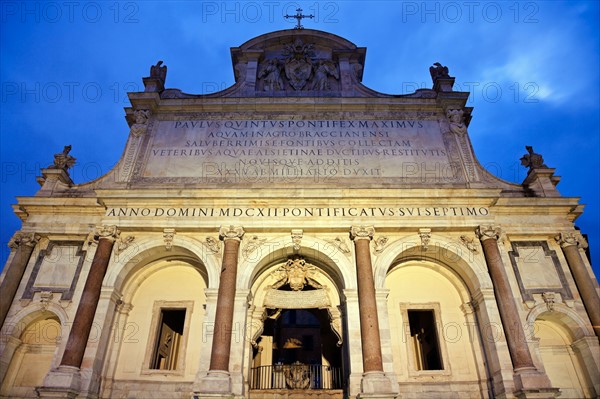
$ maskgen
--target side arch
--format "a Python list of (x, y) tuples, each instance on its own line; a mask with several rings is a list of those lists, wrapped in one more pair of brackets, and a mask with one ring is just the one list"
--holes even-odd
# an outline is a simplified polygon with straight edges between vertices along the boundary
[(600, 349), (597, 338), (586, 322), (573, 310), (562, 304), (556, 304), (550, 309), (544, 304), (539, 304), (528, 314), (527, 322), (530, 327), (534, 358), (537, 367), (546, 372), (553, 386), (561, 390), (561, 397), (596, 398), (600, 390), (600, 374), (597, 355)]
[(595, 337), (595, 334), (589, 323), (582, 319), (576, 311), (563, 304), (554, 304), (552, 312), (549, 310), (545, 303), (542, 303), (535, 306), (528, 314), (526, 320), (526, 325), (529, 327), (530, 331), (534, 331), (534, 322), (540, 318), (549, 318), (554, 322), (562, 326), (572, 336), (570, 337), (574, 342), (586, 336)]
[(42, 385), (44, 377), (52, 367), (57, 365), (57, 355), (59, 347), (66, 342), (67, 329), (62, 327), (67, 317), (62, 309), (58, 312), (41, 309), (36, 306), (24, 309), (12, 318), (13, 322), (4, 325), (4, 331), (5, 335), (3, 340), (2, 354), (0, 358), (0, 397), (37, 397), (35, 387)]
[(423, 260), (443, 265), (449, 268), (458, 275), (466, 285), (471, 295), (486, 289), (494, 289), (482, 254), (474, 254), (461, 244), (447, 237), (437, 234), (432, 236), (427, 250), (423, 250), (418, 238), (407, 237), (390, 243), (374, 261), (374, 277), (376, 290), (384, 288), (385, 279), (389, 270), (395, 263), (413, 260)]
[(134, 241), (130, 247), (117, 256), (113, 256), (113, 260), (104, 280), (104, 286), (114, 287), (119, 292), (127, 279), (140, 268), (152, 262), (164, 259), (176, 259), (183, 260), (189, 263), (198, 265), (200, 263), (205, 273), (205, 277), (209, 288), (216, 288), (219, 282), (220, 266), (219, 254), (215, 254), (199, 241), (182, 235), (177, 237), (176, 241), (170, 251), (165, 251), (164, 241), (162, 237), (148, 237), (138, 242)]

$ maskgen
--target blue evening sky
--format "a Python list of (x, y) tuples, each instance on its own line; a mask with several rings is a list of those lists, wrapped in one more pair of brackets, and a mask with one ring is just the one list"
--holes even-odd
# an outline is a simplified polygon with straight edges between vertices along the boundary
[(122, 108), (128, 105), (126, 91), (143, 91), (141, 78), (149, 74), (149, 66), (163, 59), (168, 67), (167, 86), (191, 93), (206, 93), (226, 88), (234, 82), (229, 50), (260, 34), (294, 26), (281, 16), (294, 13), (298, 5), (316, 18), (303, 21), (304, 26), (337, 34), (367, 49), (363, 83), (378, 91), (397, 94), (408, 93), (420, 87), (432, 87), (428, 68), (436, 60), (449, 67), (451, 75), (456, 77), (455, 89), (472, 92), (468, 105), (475, 107), (469, 131), (478, 158), (485, 167), (504, 180), (521, 183), (527, 173), (518, 160), (530, 144), (563, 179), (558, 187), (562, 195), (580, 197), (587, 208), (576, 224), (588, 235), (597, 276), (600, 270), (599, 191), (599, 3), (595, 1), (459, 1), (455, 2), (391, 1), (242, 1), (166, 1), (77, 1), (1, 1), (1, 67), (1, 145), (0, 264), (4, 263), (9, 252), (6, 244), (21, 223), (11, 210), (17, 196), (34, 195), (39, 187), (35, 181), (40, 169), (52, 163), (53, 156), (69, 143), (78, 162), (70, 173), (76, 183), (92, 180), (107, 172), (119, 159), (129, 133)]

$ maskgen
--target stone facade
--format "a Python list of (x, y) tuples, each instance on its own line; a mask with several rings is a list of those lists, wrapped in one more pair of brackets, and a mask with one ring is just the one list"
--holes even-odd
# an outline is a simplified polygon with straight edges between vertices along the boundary
[(267, 33), (230, 50), (237, 82), (232, 87), (211, 95), (192, 95), (165, 86), (168, 71), (161, 61), (152, 66), (143, 92), (129, 93), (131, 106), (125, 109), (130, 132), (122, 158), (109, 174), (86, 184), (73, 184), (68, 173), (70, 146), (55, 156), (54, 165), (42, 170), (40, 191), (33, 197), (20, 197), (14, 209), (24, 224), (9, 243), (12, 249), (1, 279), (0, 397), (83, 398), (511, 398), (597, 397), (600, 393), (599, 312), (598, 285), (584, 251), (586, 242), (573, 223), (583, 210), (577, 198), (562, 197), (556, 188), (559, 179), (530, 146), (521, 161), (530, 171), (521, 185), (494, 178), (478, 164), (467, 132), (472, 110), (466, 103), (469, 93), (454, 91), (448, 68), (436, 63), (430, 70), (434, 87), (406, 95), (379, 94), (361, 84), (366, 51), (340, 37), (320, 31), (299, 29)]

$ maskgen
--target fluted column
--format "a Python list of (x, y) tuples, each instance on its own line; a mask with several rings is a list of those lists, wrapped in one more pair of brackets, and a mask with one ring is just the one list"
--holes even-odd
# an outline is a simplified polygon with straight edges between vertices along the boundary
[(115, 240), (117, 239), (120, 233), (116, 226), (98, 226), (91, 237), (97, 244), (97, 248), (84, 287), (83, 291), (69, 335), (60, 365), (65, 366), (80, 368), (83, 358), (96, 310), (101, 291), (102, 283), (107, 270)]
[(30, 233), (16, 232), (10, 240), (8, 245), (15, 253), (7, 270), (4, 278), (0, 286), (0, 326), (2, 326), (6, 318), (8, 312), (13, 301), (32, 253), (40, 237), (34, 233)]
[(385, 374), (383, 368), (381, 345), (376, 295), (374, 281), (370, 250), (370, 242), (373, 238), (375, 231), (374, 226), (353, 226), (350, 230), (350, 238), (354, 242), (357, 277), (357, 285), (363, 366), (363, 377), (361, 381), (361, 391), (360, 398), (376, 397), (381, 398), (392, 398), (396, 397), (397, 388)]
[(513, 365), (516, 396), (520, 398), (553, 398), (559, 394), (559, 390), (551, 387), (550, 381), (546, 374), (538, 371), (533, 362), (529, 348), (525, 338), (524, 331), (505, 267), (501, 257), (497, 242), (501, 232), (499, 227), (493, 226), (479, 226), (475, 231), (481, 242), (485, 259), (494, 288), (494, 292), (505, 334), (508, 347)]
[(579, 249), (588, 247), (585, 240), (580, 233), (572, 232), (563, 232), (558, 235), (555, 238), (561, 247), (577, 286), (580, 295), (583, 303), (591, 322), (596, 335), (600, 338), (600, 298), (597, 293), (593, 278), (591, 277), (581, 256)]

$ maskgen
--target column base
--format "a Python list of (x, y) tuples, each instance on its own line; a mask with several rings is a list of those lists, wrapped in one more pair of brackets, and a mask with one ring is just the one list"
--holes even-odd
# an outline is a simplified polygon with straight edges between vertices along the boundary
[(234, 396), (232, 392), (230, 372), (217, 370), (208, 371), (207, 375), (200, 379), (197, 390), (193, 395), (193, 399), (210, 399), (214, 398), (227, 399), (232, 399)]
[(395, 399), (398, 395), (398, 387), (394, 385), (392, 381), (383, 372), (379, 372), (368, 372), (364, 373), (361, 382), (361, 393), (356, 397), (359, 399), (367, 398), (372, 399)]
[(548, 399), (557, 398), (560, 394), (560, 390), (557, 388), (553, 388), (549, 379), (546, 374), (541, 372), (534, 368), (524, 368), (520, 369), (515, 369), (514, 379), (515, 385), (515, 396), (520, 399)]
[(50, 371), (44, 380), (43, 386), (36, 388), (36, 392), (39, 399), (49, 399), (60, 398), (73, 399), (78, 396), (80, 389), (80, 372), (79, 368), (71, 366), (59, 366), (58, 368)]

